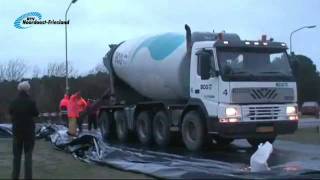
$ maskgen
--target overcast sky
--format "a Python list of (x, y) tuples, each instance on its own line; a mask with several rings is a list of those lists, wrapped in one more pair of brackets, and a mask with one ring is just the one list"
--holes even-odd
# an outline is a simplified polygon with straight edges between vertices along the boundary
[[(137, 37), (146, 34), (155, 34), (165, 32), (184, 32), (184, 24), (188, 23), (193, 31), (222, 31), (238, 33), (242, 39), (259, 39), (264, 33), (278, 41), (289, 43), (289, 36), (291, 31), (305, 25), (318, 25), (316, 29), (306, 29), (295, 34), (293, 41), (293, 48), (296, 54), (304, 54), (312, 59), (319, 69), (320, 65), (320, 0), (314, 0), (231, 0), (225, 1), (201, 0), (79, 0), (71, 8), (68, 15), (70, 22), (68, 29), (69, 59), (79, 72), (84, 74), (100, 62), (107, 51), (109, 43), (118, 43), (124, 40)], [(27, 12), (38, 12), (42, 14), (42, 19), (63, 20), (65, 11), (70, 1), (62, 0), (0, 0), (0, 48), (0, 63), (12, 59), (23, 59), (31, 68), (36, 65), (44, 69), (49, 62), (65, 62), (65, 56), (64, 25), (35, 25), (27, 29), (16, 29), (13, 24), (18, 17)]]

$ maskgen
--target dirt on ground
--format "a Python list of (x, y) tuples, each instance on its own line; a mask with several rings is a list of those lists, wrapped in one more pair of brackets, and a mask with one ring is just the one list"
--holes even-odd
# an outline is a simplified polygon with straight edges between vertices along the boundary
[[(56, 150), (49, 142), (42, 140), (37, 140), (36, 143), (33, 155), (33, 178), (38, 179), (102, 179), (145, 179), (150, 177), (140, 174), (128, 172), (121, 171), (110, 167), (104, 166), (100, 166), (86, 163), (76, 159), (70, 154), (60, 151)], [(0, 138), (0, 179), (9, 179), (11, 175), (12, 167), (12, 138)], [(23, 178), (24, 176), (23, 161), (22, 162), (22, 168), (20, 173), (20, 177)]]

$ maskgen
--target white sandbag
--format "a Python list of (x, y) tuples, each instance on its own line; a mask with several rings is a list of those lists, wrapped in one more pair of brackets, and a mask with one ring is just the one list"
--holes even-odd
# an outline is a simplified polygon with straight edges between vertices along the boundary
[(268, 141), (263, 144), (261, 143), (258, 148), (256, 152), (252, 155), (250, 160), (251, 172), (254, 172), (267, 171), (271, 169), (268, 166), (267, 161), (269, 158), (273, 150), (273, 146)]

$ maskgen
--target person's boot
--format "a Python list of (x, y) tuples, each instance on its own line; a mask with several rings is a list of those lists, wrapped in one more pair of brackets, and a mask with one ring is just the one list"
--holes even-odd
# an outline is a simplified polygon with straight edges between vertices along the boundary
[(68, 131), (67, 130), (67, 134), (72, 137), (76, 137), (77, 135), (76, 134), (72, 134)]
[(69, 136), (72, 136), (71, 132), (70, 134), (68, 130), (67, 133)]

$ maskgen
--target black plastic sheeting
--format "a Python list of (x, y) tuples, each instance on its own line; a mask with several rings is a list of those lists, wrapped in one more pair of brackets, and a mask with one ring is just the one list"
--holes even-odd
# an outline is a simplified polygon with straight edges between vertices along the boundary
[[(100, 133), (93, 133), (85, 132), (76, 138), (72, 138), (66, 134), (67, 128), (61, 125), (47, 124), (37, 125), (36, 132), (37, 138), (44, 138), (50, 141), (56, 149), (71, 153), (75, 157), (85, 162), (111, 166), (118, 169), (145, 174), (157, 178), (186, 178), (190, 179), (207, 178), (221, 178), (252, 179), (279, 178), (283, 179), (292, 178), (320, 178), (320, 163), (318, 159), (303, 161), (289, 162), (282, 165), (273, 166), (270, 171), (255, 173), (251, 173), (248, 164), (242, 163), (233, 163), (189, 156), (162, 152), (120, 145), (110, 144), (102, 140)], [(0, 125), (0, 137), (11, 137), (11, 125)]]

